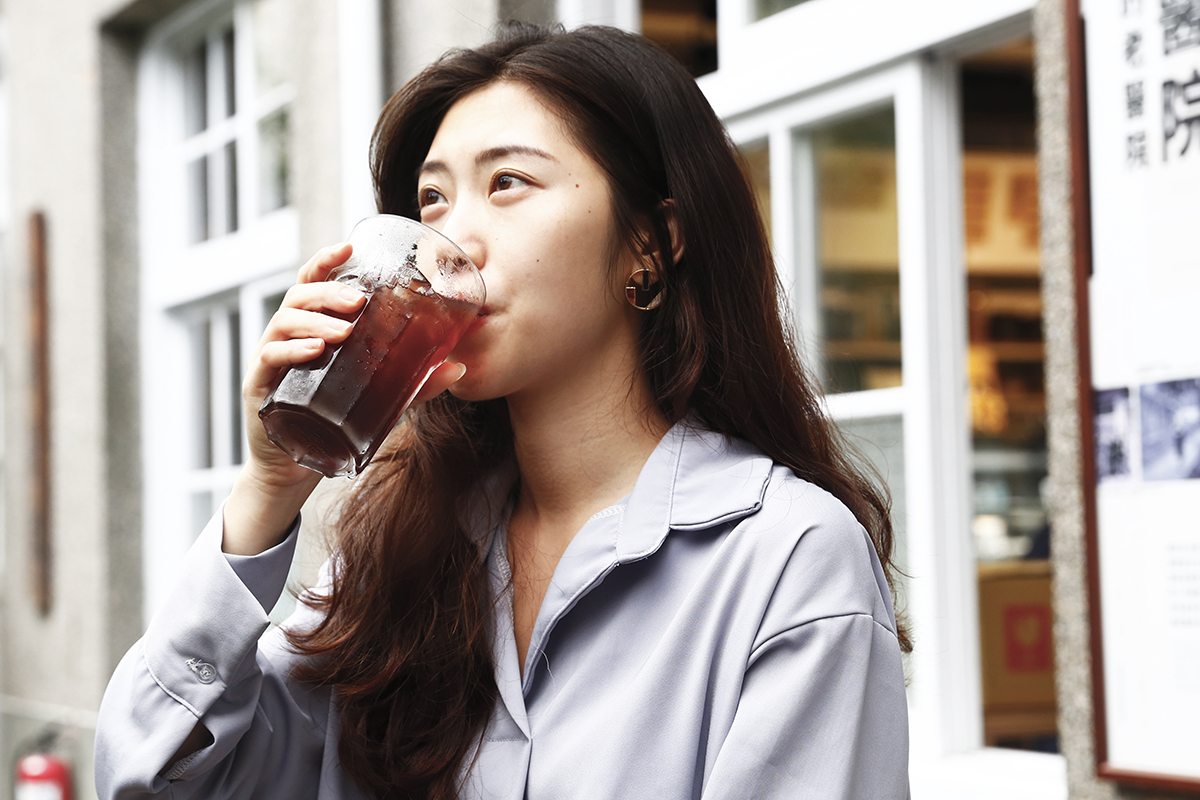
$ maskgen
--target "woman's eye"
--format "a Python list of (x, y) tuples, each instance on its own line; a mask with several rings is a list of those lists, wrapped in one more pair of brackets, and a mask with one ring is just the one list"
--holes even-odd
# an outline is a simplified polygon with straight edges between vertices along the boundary
[(508, 173), (499, 173), (493, 180), (492, 191), (506, 191), (526, 185), (526, 181), (518, 176)]
[(444, 196), (436, 190), (431, 188), (426, 188), (419, 191), (418, 196), (418, 207), (423, 209), (427, 206), (445, 202)]

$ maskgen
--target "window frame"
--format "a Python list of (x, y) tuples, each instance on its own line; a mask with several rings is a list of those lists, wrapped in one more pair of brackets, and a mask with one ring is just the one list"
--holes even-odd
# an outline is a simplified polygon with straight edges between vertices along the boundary
[[(260, 120), (293, 102), (295, 88), (285, 84), (255, 98), (253, 12), (249, 0), (200, 0), (178, 10), (150, 31), (139, 58), (138, 125), (140, 305), (143, 489), (143, 615), (147, 621), (171, 588), (176, 567), (199, 531), (192, 522), (191, 506), (196, 493), (210, 491), (215, 504), (227, 493), (238, 468), (228, 448), (215, 447), (210, 467), (195, 466), (196, 425), (205, 399), (198, 395), (194, 358), (179, 358), (193, 349), (191, 325), (206, 317), (216, 322), (215, 341), (226, 343), (210, 351), (212, 392), (223, 395), (212, 400), (213, 442), (229, 441), (238, 422), (230, 401), (240, 390), (232, 376), (242, 374), (265, 323), (263, 301), (292, 285), (300, 258), (298, 211), (293, 203), (260, 215), (258, 199), (257, 131)], [(235, 27), (237, 115), (219, 122), (224, 129), (187, 137), (184, 127), (183, 47), (209, 37), (230, 21)], [(237, 230), (191, 244), (188, 235), (188, 191), (185, 164), (205, 142), (199, 137), (228, 135), (230, 125), (239, 144), (238, 161), (239, 216)], [(221, 315), (237, 310), (241, 334), (236, 355), (227, 336), (221, 338)]]
[[(934, 47), (944, 51), (949, 44), (971, 46), (971, 40), (980, 36), (1016, 38), (1017, 32), (1027, 32), (1035, 0), (977, 0), (967, 3), (956, 0), (812, 0), (755, 21), (753, 0), (718, 0), (718, 70), (698, 79), (719, 116), (724, 120), (807, 91), (891, 64)], [(858, 38), (849, 44), (844, 38), (830, 35), (830, 31), (853, 31)]]

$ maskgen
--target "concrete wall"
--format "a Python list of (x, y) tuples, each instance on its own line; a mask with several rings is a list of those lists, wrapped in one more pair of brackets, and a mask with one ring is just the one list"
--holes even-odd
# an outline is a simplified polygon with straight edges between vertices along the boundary
[[(1063, 0), (1040, 0), (1035, 12), (1036, 86), (1038, 97), (1042, 269), (1046, 358), (1046, 381), (1053, 550), (1055, 621), (1060, 743), (1067, 761), (1069, 797), (1073, 800), (1100, 800), (1165, 798), (1169, 795), (1123, 788), (1096, 778), (1091, 660), (1080, 431), (1074, 270), (1071, 149), (1068, 106), (1070, 100), (1066, 51), (1066, 23)], [(1177, 800), (1186, 795), (1170, 794)]]
[[(6, 70), (9, 91), (12, 234), (5, 243), (3, 291), (6, 330), (5, 581), (0, 593), (3, 604), (0, 685), (6, 771), (14, 749), (50, 722), (64, 724), (65, 743), (79, 768), (90, 771), (90, 729), (109, 666), (109, 516), (107, 438), (107, 317), (103, 261), (101, 141), (100, 43), (95, 34), (93, 0), (64, 0), (54, 3), (8, 2), (4, 9), (8, 41)], [(32, 597), (28, 468), (31, 463), (29, 349), (27, 344), (29, 260), (28, 216), (37, 209), (47, 214), (51, 393), (51, 467), (52, 605), (46, 617), (39, 614)], [(1, 780), (0, 796), (7, 796), (12, 780)]]

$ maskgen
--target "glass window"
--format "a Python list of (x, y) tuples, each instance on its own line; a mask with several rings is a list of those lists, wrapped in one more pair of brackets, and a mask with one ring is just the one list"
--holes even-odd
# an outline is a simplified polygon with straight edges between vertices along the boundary
[(741, 148), (745, 168), (752, 187), (765, 228), (769, 237), (771, 232), (771, 202), (770, 157), (768, 140), (763, 141), (745, 146)]
[(289, 273), (189, 303), (169, 315), (186, 330), (188, 360), (181, 388), (171, 393), (171, 423), (186, 431), (189, 440), (180, 444), (189, 450), (180, 466), (185, 468), (179, 482), (184, 485), (191, 514), (188, 533), (194, 538), (215, 509), (214, 503), (225, 497), (246, 454), (246, 437), (241, 387), (246, 361), (267, 321), (281, 305), (284, 295), (283, 287), (292, 281)]
[(177, 314), (187, 324), (191, 358), (190, 382), (185, 395), (191, 401), (178, 409), (187, 415), (184, 422), (192, 435), (191, 468), (186, 479), (193, 516), (190, 533), (196, 535), (213, 511), (213, 497), (223, 498), (232, 484), (232, 470), (241, 464), (245, 452), (241, 384), (243, 367), (241, 354), (245, 348), (238, 297), (234, 295), (193, 304)]
[(255, 71), (255, 85), (260, 95), (267, 93), (289, 82), (290, 66), (295, 56), (296, 39), (292, 34), (292, 26), (288, 23), (295, 12), (292, 0), (258, 0), (252, 4), (254, 37)]
[(259, 189), (260, 213), (266, 213), (288, 205), (290, 195), (290, 163), (288, 146), (290, 139), (290, 120), (288, 108), (284, 107), (260, 121), (258, 128), (259, 154)]
[(984, 735), (988, 745), (1048, 751), (1057, 751), (1056, 699), (1053, 654), (1049, 526), (1041, 492), (1047, 469), (1036, 143), (1036, 130), (1031, 41), (1023, 40), (995, 49), (964, 64), (961, 75), (963, 119), (963, 173), (974, 501), (972, 532), (978, 564)]
[(297, 224), (293, 207), (292, 102), (294, 97), (296, 0), (203, 0), (187, 3), (147, 34), (141, 80), (149, 99), (140, 116), (139, 136), (149, 144), (140, 168), (161, 178), (143, 190), (141, 224), (147, 241), (141, 282), (152, 303), (142, 344), (148, 363), (164, 364), (162, 380), (149, 384), (143, 406), (148, 448), (145, 477), (147, 527), (163, 534), (144, 544), (147, 610), (162, 602), (171, 569), (228, 492), (247, 452), (240, 385), (247, 357), (293, 278), (297, 260)]
[[(840, 429), (869, 465), (874, 468), (881, 480), (888, 488), (892, 503), (891, 516), (894, 538), (893, 559), (902, 571), (907, 563), (907, 547), (906, 528), (907, 518), (905, 456), (902, 416), (897, 414), (841, 420), (838, 424)], [(905, 575), (898, 575), (897, 591), (902, 592)], [(902, 610), (904, 605), (902, 596), (896, 606)]]
[[(236, 232), (250, 222), (246, 214), (264, 214), (289, 205), (291, 196), (289, 103), (290, 95), (286, 79), (292, 44), (280, 17), (289, 6), (291, 0), (257, 0), (247, 3), (249, 15), (237, 11), (198, 34), (194, 34), (178, 46), (177, 56), (183, 84), (184, 140), (181, 148), (186, 176), (187, 243), (194, 244)], [(247, 179), (244, 170), (253, 170), (256, 162), (258, 175)], [(245, 26), (251, 26), (255, 34), (245, 38)], [(243, 37), (254, 45), (248, 49), (242, 46)]]
[(890, 107), (821, 127), (810, 133), (812, 167), (815, 174), (817, 290), (819, 298), (819, 336), (822, 346), (823, 385), (831, 393), (887, 388), (902, 385), (897, 197), (893, 111)]

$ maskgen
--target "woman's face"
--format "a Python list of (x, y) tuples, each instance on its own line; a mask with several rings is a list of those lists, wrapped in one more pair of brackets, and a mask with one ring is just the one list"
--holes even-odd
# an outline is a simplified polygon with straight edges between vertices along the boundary
[(624, 278), (638, 266), (631, 254), (612, 266), (615, 227), (606, 175), (566, 134), (563, 121), (523, 85), (500, 82), (470, 94), (453, 105), (439, 127), (418, 177), (418, 200), (422, 221), (446, 234), (466, 252), (482, 272), (487, 292), (485, 314), (460, 342), (450, 358), (468, 367), (464, 376), (451, 391), (468, 400), (509, 397), (566, 386), (609, 369), (628, 369), (636, 349), (636, 312), (623, 299)]

